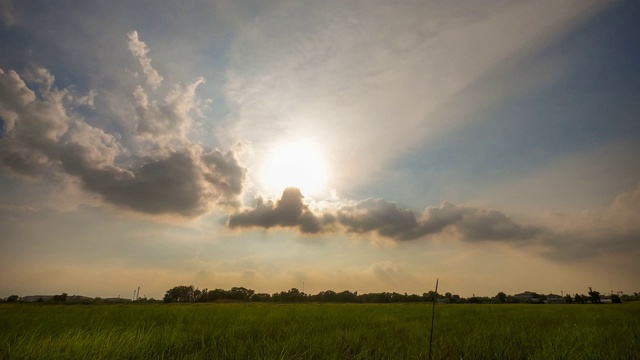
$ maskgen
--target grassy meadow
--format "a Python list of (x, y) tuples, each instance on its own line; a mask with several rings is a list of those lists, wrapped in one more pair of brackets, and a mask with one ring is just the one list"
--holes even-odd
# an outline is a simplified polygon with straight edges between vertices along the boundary
[[(148, 304), (80, 305), (4, 304), (0, 307), (0, 359), (340, 359), (427, 359), (432, 305), (426, 304)], [(433, 359), (640, 359), (640, 304), (599, 305), (461, 305), (436, 305), (435, 331), (433, 349)]]

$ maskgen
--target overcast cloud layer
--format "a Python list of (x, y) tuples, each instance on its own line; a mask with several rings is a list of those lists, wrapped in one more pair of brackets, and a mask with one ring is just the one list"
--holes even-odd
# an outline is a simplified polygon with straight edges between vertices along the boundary
[[(248, 285), (263, 291), (284, 290), (312, 277), (318, 286), (419, 293), (438, 274), (457, 286), (481, 293), (499, 290), (550, 292), (595, 285), (632, 291), (640, 274), (635, 260), (640, 253), (640, 121), (640, 74), (637, 69), (640, 6), (633, 2), (576, 1), (395, 2), (392, 7), (386, 1), (262, 2), (220, 0), (185, 4), (97, 1), (84, 5), (70, 0), (54, 5), (4, 0), (0, 2), (0, 203), (0, 297), (16, 292), (63, 292), (76, 280), (79, 292), (101, 293), (96, 284), (104, 281), (111, 293), (143, 281), (158, 298), (169, 287), (197, 282), (209, 288)], [(302, 140), (319, 145), (329, 172), (325, 192), (310, 195), (296, 185), (270, 194), (261, 175), (272, 147)]]

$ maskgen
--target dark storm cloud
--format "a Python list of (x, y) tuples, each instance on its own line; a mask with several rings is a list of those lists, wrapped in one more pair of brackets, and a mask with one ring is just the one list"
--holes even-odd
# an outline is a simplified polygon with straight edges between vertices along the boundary
[(435, 235), (442, 234), (467, 242), (501, 242), (521, 246), (532, 246), (532, 251), (545, 257), (556, 260), (573, 260), (600, 255), (640, 251), (640, 184), (635, 190), (620, 194), (609, 208), (575, 216), (568, 216), (566, 227), (556, 224), (547, 226), (520, 224), (499, 210), (457, 205), (446, 201), (437, 206), (427, 207), (421, 215), (383, 199), (370, 199), (346, 204), (330, 209), (312, 211), (297, 188), (286, 189), (281, 199), (275, 202), (258, 199), (255, 207), (229, 216), (228, 223), (229, 228), (281, 228), (297, 230), (302, 233), (333, 233), (372, 234), (398, 242), (415, 240)]
[[(160, 136), (166, 136), (174, 130), (180, 138), (179, 146), (169, 147), (162, 141), (155, 142), (157, 151), (139, 158), (130, 154), (114, 136), (84, 122), (78, 115), (71, 112), (65, 101), (66, 90), (52, 89), (53, 78), (46, 70), (29, 73), (30, 81), (44, 85), (40, 96), (30, 89), (15, 71), (4, 72), (0, 68), (0, 117), (4, 122), (4, 133), (0, 141), (0, 169), (10, 174), (34, 177), (43, 176), (46, 170), (75, 176), (81, 180), (83, 188), (97, 194), (110, 203), (148, 214), (178, 214), (184, 216), (194, 216), (208, 211), (213, 204), (228, 206), (239, 206), (247, 171), (238, 161), (234, 151), (207, 150), (182, 138), (191, 122), (188, 114), (194, 103), (195, 89), (202, 80), (188, 86), (177, 86), (169, 93), (164, 104), (148, 104), (142, 122), (150, 124), (156, 121), (163, 125), (150, 132)], [(130, 160), (126, 162), (116, 162), (119, 157)]]
[(375, 232), (379, 235), (397, 240), (411, 240), (449, 230), (465, 241), (494, 240), (516, 240), (533, 238), (543, 230), (541, 228), (519, 225), (502, 213), (496, 210), (460, 206), (444, 201), (440, 206), (427, 208), (419, 219), (413, 211), (399, 207), (394, 203), (379, 199), (362, 201), (353, 206), (343, 206), (337, 212), (338, 221), (350, 232)]
[(297, 228), (304, 233), (319, 233), (322, 229), (321, 220), (304, 204), (302, 195), (299, 189), (295, 188), (286, 188), (282, 196), (275, 204), (271, 201), (265, 201), (261, 198), (257, 199), (255, 208), (249, 209), (242, 212), (230, 215), (228, 222), (228, 226), (232, 228), (255, 227), (269, 228), (276, 227), (286, 227)]
[(113, 159), (118, 152), (115, 140), (98, 129), (93, 128), (81, 137), (85, 144), (73, 140), (64, 144), (60, 159), (66, 171), (81, 178), (86, 189), (99, 194), (109, 202), (138, 211), (151, 214), (173, 213), (185, 216), (193, 216), (206, 212), (214, 202), (220, 205), (238, 206), (239, 202), (238, 198), (242, 193), (246, 170), (240, 165), (232, 151), (224, 153), (218, 150), (204, 152), (198, 147), (185, 148), (179, 151), (171, 151), (165, 155), (147, 159), (137, 167), (125, 168), (113, 165)]
[[(69, 172), (80, 177), (86, 189), (99, 194), (106, 200), (114, 204), (124, 206), (141, 212), (153, 214), (172, 213), (188, 216), (200, 214), (207, 210), (208, 200), (213, 196), (209, 193), (201, 174), (201, 169), (191, 155), (185, 152), (170, 153), (166, 158), (156, 159), (146, 162), (133, 171), (113, 166), (97, 167), (85, 167), (82, 159), (73, 158), (71, 154), (77, 153), (80, 148), (76, 146), (67, 146), (68, 150), (61, 159)], [(66, 164), (80, 165), (75, 166)]]
[(397, 204), (380, 199), (369, 199), (351, 204), (343, 205), (334, 210), (325, 210), (315, 215), (304, 202), (299, 190), (294, 188), (285, 189), (281, 199), (275, 204), (270, 201), (264, 202), (261, 198), (255, 207), (229, 217), (230, 228), (253, 227), (270, 228), (274, 227), (295, 228), (304, 233), (339, 231), (350, 233), (374, 233), (380, 236), (398, 241), (411, 240), (448, 231), (465, 241), (495, 240), (521, 240), (534, 238), (544, 230), (540, 227), (519, 225), (499, 211), (459, 206), (446, 202), (436, 207), (429, 207), (419, 218), (412, 210), (401, 208)]

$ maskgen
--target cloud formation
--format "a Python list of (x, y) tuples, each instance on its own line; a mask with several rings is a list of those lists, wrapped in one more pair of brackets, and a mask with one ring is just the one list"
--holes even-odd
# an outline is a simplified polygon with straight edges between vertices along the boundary
[(137, 31), (130, 31), (127, 35), (129, 40), (128, 45), (129, 50), (131, 53), (139, 62), (147, 79), (147, 84), (153, 89), (157, 89), (164, 78), (151, 66), (151, 59), (149, 56), (149, 51), (150, 51), (145, 42), (139, 39)]
[(522, 245), (532, 245), (541, 256), (557, 260), (574, 260), (606, 254), (640, 251), (640, 183), (635, 189), (618, 195), (610, 206), (601, 210), (595, 210), (576, 215), (557, 215), (544, 226), (520, 224), (499, 210), (457, 205), (446, 201), (437, 206), (428, 206), (420, 216), (409, 209), (400, 207), (395, 203), (380, 199), (367, 199), (362, 201), (343, 204), (337, 207), (314, 211), (310, 210), (299, 190), (295, 188), (286, 188), (281, 199), (275, 202), (258, 199), (255, 207), (229, 216), (228, 225), (231, 229), (246, 228), (281, 228), (295, 230), (307, 234), (339, 232), (361, 234), (371, 234), (395, 241), (409, 241), (442, 234), (467, 242), (496, 241)]
[[(344, 159), (346, 165), (332, 176), (345, 187), (356, 188), (381, 175), (377, 171), (416, 148), (437, 140), (453, 128), (480, 120), (474, 113), (491, 96), (504, 92), (503, 85), (486, 80), (502, 74), (517, 59), (558, 36), (571, 24), (587, 17), (601, 6), (599, 1), (571, 1), (567, 3), (545, 1), (464, 1), (455, 3), (427, 1), (398, 1), (391, 7), (384, 1), (346, 3), (342, 1), (313, 2), (302, 6), (291, 6), (287, 2), (277, 3), (243, 26), (235, 38), (229, 56), (226, 91), (234, 119), (229, 133), (253, 140), (255, 148), (267, 147), (272, 138), (284, 133), (312, 137), (324, 142), (326, 154)], [(520, 71), (517, 82), (530, 86), (540, 80), (540, 76), (524, 80)], [(544, 75), (557, 73), (545, 67)], [(482, 90), (477, 94), (468, 94), (477, 87)]]
[(295, 188), (287, 188), (280, 199), (275, 203), (258, 199), (256, 207), (229, 216), (228, 226), (232, 228), (253, 227), (271, 228), (276, 227), (297, 229), (303, 233), (314, 233), (339, 231), (362, 234), (372, 233), (382, 237), (398, 241), (413, 240), (447, 231), (462, 240), (469, 241), (497, 240), (512, 241), (531, 239), (544, 232), (542, 227), (517, 224), (506, 215), (496, 210), (459, 206), (445, 201), (440, 205), (426, 208), (422, 215), (418, 216), (412, 210), (399, 207), (397, 204), (381, 199), (370, 199), (342, 205), (332, 210), (323, 210), (316, 214), (304, 203), (302, 194)]
[(269, 200), (265, 201), (261, 198), (257, 198), (255, 208), (245, 210), (244, 212), (234, 214), (229, 217), (228, 225), (232, 228), (255, 227), (269, 228), (276, 227), (284, 227), (297, 228), (304, 233), (317, 233), (323, 230), (321, 220), (304, 204), (302, 195), (299, 189), (295, 188), (288, 188), (284, 190), (282, 198), (275, 203)]
[(50, 163), (48, 154), (55, 153), (57, 145), (68, 129), (70, 121), (59, 97), (50, 96), (50, 100), (38, 100), (34, 91), (30, 89), (17, 73), (12, 70), (5, 72), (0, 68), (0, 117), (4, 123), (4, 134), (0, 144), (0, 168), (22, 175), (31, 177), (36, 176), (43, 172)]
[(199, 77), (192, 83), (187, 85), (183, 84), (175, 84), (172, 89), (164, 99), (164, 102), (153, 101), (149, 101), (148, 97), (143, 88), (139, 85), (133, 93), (136, 102), (137, 124), (137, 130), (138, 134), (151, 136), (155, 139), (167, 137), (185, 137), (191, 126), (192, 119), (189, 113), (193, 110), (198, 103), (198, 99), (195, 92), (198, 86), (205, 82), (204, 78)]
[[(0, 68), (0, 118), (4, 124), (0, 145), (0, 169), (9, 174), (37, 179), (49, 173), (53, 176), (68, 175), (79, 178), (84, 189), (99, 195), (109, 203), (147, 214), (176, 214), (184, 216), (194, 216), (207, 212), (213, 206), (236, 207), (240, 205), (240, 197), (244, 189), (246, 170), (238, 161), (235, 150), (208, 149), (189, 140), (187, 136), (193, 121), (191, 114), (199, 102), (195, 90), (205, 79), (199, 78), (190, 84), (176, 84), (162, 101), (150, 100), (140, 85), (134, 92), (137, 126), (134, 134), (127, 134), (133, 141), (127, 146), (120, 142), (120, 136), (89, 124), (80, 114), (74, 111), (74, 105), (92, 106), (96, 94), (94, 90), (83, 96), (72, 96), (69, 89), (58, 90), (54, 86), (55, 78), (45, 68), (33, 68), (23, 78), (12, 70), (5, 72)], [(129, 33), (129, 48), (145, 68), (150, 84), (159, 84), (161, 77), (150, 66), (147, 49), (134, 32)], [(38, 92), (30, 89), (25, 80), (40, 87)]]
[(548, 233), (543, 242), (546, 247), (543, 252), (545, 256), (560, 260), (598, 256), (603, 254), (620, 253), (634, 253), (640, 251), (640, 183), (635, 188), (616, 197), (610, 206), (601, 210), (593, 210), (574, 215), (557, 215), (562, 221), (554, 226), (554, 231)]

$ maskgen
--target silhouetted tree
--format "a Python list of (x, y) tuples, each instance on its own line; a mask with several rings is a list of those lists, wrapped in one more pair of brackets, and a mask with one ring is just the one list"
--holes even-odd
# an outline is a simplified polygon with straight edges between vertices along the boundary
[(448, 292), (446, 292), (445, 295), (444, 295), (447, 300), (448, 303), (453, 303), (454, 301), (453, 302), (453, 297), (452, 293)]
[(260, 302), (266, 302), (271, 301), (271, 295), (267, 293), (256, 293), (258, 294), (254, 294), (251, 298), (251, 301)]
[(228, 291), (221, 289), (216, 289), (209, 291), (207, 295), (206, 296), (206, 300), (207, 302), (211, 302), (219, 300), (227, 299), (229, 298)]
[(282, 291), (283, 292), (273, 294), (272, 299), (273, 301), (282, 302), (301, 302), (305, 300), (305, 295), (302, 293), (296, 288), (293, 288), (286, 292)]
[(17, 295), (10, 295), (6, 300), (7, 303), (17, 303), (19, 299), (19, 296)]
[(428, 302), (432, 302), (440, 295), (431, 289), (428, 293), (424, 293), (423, 296), (424, 300)]
[(338, 302), (356, 302), (357, 300), (357, 295), (347, 290), (341, 292), (336, 294), (336, 298)]
[(229, 298), (230, 300), (247, 301), (249, 301), (253, 295), (255, 291), (250, 289), (247, 289), (243, 287), (234, 287), (228, 292)]
[(589, 293), (588, 291), (590, 301), (593, 303), (601, 303), (600, 293), (597, 291), (593, 291), (591, 287), (589, 287)]
[(505, 303), (507, 298), (507, 295), (503, 292), (499, 292), (496, 296), (497, 299), (499, 303)]
[(188, 286), (178, 286), (171, 289), (167, 291), (165, 295), (163, 300), (165, 303), (178, 302), (193, 302), (195, 299), (195, 290), (193, 285)]

